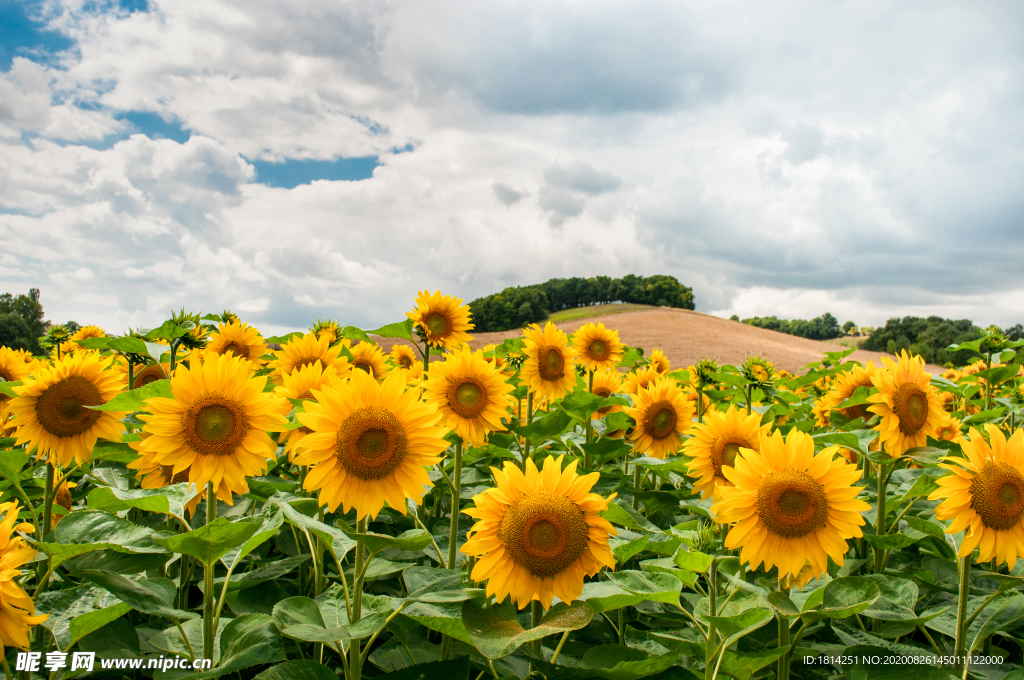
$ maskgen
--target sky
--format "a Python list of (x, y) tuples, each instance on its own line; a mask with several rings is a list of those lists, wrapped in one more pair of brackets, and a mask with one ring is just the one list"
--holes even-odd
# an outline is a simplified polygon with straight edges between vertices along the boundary
[(699, 312), (808, 319), (826, 312), (861, 325), (881, 325), (890, 317), (939, 315), (1006, 327), (1024, 321), (1024, 4), (1003, 1), (667, 2), (449, 2), (445, 0), (0, 0), (0, 293), (40, 288), (47, 319), (98, 324), (111, 332), (158, 325), (174, 309), (234, 312), (267, 332), (299, 329), (321, 316), (371, 329), (403, 318), (419, 289), (437, 290), (466, 300), (555, 277), (668, 273), (693, 289)]

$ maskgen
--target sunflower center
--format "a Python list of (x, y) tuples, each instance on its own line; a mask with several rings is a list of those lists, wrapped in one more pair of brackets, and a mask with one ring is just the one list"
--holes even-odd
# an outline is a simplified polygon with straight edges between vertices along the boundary
[(432, 336), (439, 338), (445, 337), (451, 333), (451, 322), (446, 315), (436, 312), (427, 315), (423, 322)]
[(3, 381), (8, 382), (13, 381), (13, 374), (3, 367), (0, 367), (0, 377)]
[(235, 342), (232, 342), (225, 346), (221, 353), (226, 355), (240, 357), (248, 359), (249, 351), (247, 346), (239, 344)]
[(715, 468), (716, 475), (723, 478), (722, 469), (723, 466), (735, 467), (735, 461), (741, 447), (751, 448), (749, 442), (742, 440), (718, 440), (712, 450), (712, 462)]
[(393, 412), (377, 406), (365, 406), (356, 410), (343, 421), (337, 432), (335, 447), (337, 458), (348, 473), (365, 480), (379, 480), (391, 474), (401, 463), (407, 452), (407, 438), (405, 429)]
[(1016, 526), (1024, 513), (1024, 475), (1008, 463), (989, 463), (974, 479), (970, 488), (972, 499), (972, 507), (981, 517), (985, 526), (998, 530), (1009, 530)]
[(150, 365), (143, 369), (134, 379), (134, 388), (137, 389), (144, 386), (161, 379), (164, 377), (162, 368), (155, 365)]
[(94, 384), (82, 376), (68, 376), (52, 385), (37, 398), (36, 411), (39, 424), (49, 433), (58, 437), (72, 437), (88, 430), (100, 417), (100, 412), (92, 410), (86, 407), (103, 403), (100, 393)]
[(758, 490), (757, 504), (759, 517), (769, 531), (784, 538), (798, 538), (825, 526), (828, 516), (828, 507), (824, 487), (806, 472), (786, 469), (773, 471), (766, 475)]
[(546, 348), (541, 348), (538, 357), (539, 373), (541, 378), (545, 380), (558, 380), (563, 377), (565, 364), (564, 358), (560, 349), (555, 347), (550, 347)]
[(510, 507), (501, 522), (499, 537), (513, 560), (539, 578), (553, 577), (573, 564), (587, 548), (588, 528), (582, 511), (571, 501), (563, 496), (548, 492), (538, 491), (528, 494)]
[(644, 420), (645, 432), (656, 440), (662, 440), (673, 434), (676, 430), (678, 418), (675, 409), (669, 401), (662, 400), (653, 404), (647, 409)]
[(183, 422), (185, 437), (189, 445), (199, 454), (219, 456), (233, 454), (245, 437), (248, 430), (248, 420), (242, 407), (234, 400), (218, 392), (211, 392), (201, 396), (190, 405), (183, 416)]
[(595, 339), (590, 344), (588, 348), (588, 352), (592, 360), (602, 361), (608, 358), (609, 354), (609, 349), (607, 343), (601, 339)]
[(448, 390), (448, 402), (451, 409), (458, 415), (464, 418), (474, 418), (480, 415), (487, 405), (486, 391), (481, 382), (475, 378), (469, 377), (460, 382), (452, 382)]
[(314, 363), (322, 359), (318, 356), (307, 356), (296, 362), (294, 366), (293, 370), (297, 370), (313, 364)]
[(899, 429), (906, 435), (913, 435), (919, 432), (924, 426), (927, 420), (928, 412), (928, 404), (925, 392), (916, 383), (903, 383), (896, 391), (893, 396), (893, 410), (899, 420)]
[[(611, 390), (606, 387), (595, 387), (592, 393), (605, 399), (611, 396)], [(597, 415), (604, 416), (611, 410), (611, 406), (605, 406), (597, 410)]]
[(373, 368), (371, 363), (365, 360), (358, 359), (352, 363), (353, 367), (362, 370), (367, 373), (373, 376), (374, 374)]
[(413, 362), (413, 358), (407, 355), (401, 355), (398, 360), (399, 365), (404, 368), (411, 368)]

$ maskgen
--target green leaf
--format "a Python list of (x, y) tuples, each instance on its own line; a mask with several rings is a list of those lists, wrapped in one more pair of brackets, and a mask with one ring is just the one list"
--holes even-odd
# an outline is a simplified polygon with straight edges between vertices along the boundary
[(369, 343), (374, 344), (365, 331), (354, 326), (344, 326), (339, 333), (340, 338), (344, 338), (358, 340)]
[[(724, 674), (740, 680), (750, 680), (754, 673), (774, 662), (786, 650), (780, 649), (771, 649), (755, 652), (738, 652), (727, 649), (722, 657), (719, 678)], [(658, 642), (669, 648), (692, 658), (701, 659), (705, 658), (705, 643), (678, 637), (677, 631), (652, 631), (651, 635)]]
[(264, 542), (277, 534), (284, 521), (283, 511), (278, 510), (279, 506), (272, 506), (268, 504), (259, 518), (262, 520), (255, 533), (250, 537), (239, 547), (228, 552), (221, 558), (232, 572), (247, 555)]
[(903, 533), (897, 533), (884, 535), (865, 534), (864, 539), (871, 546), (887, 550), (899, 550), (904, 547), (911, 545), (920, 539)]
[(616, 564), (623, 564), (637, 554), (643, 551), (650, 539), (650, 534), (645, 534), (637, 538), (614, 545), (612, 549)]
[(15, 387), (19, 387), (23, 384), (22, 381), (4, 381), (0, 380), (0, 395), (2, 395), (12, 399), (20, 397), (14, 390)]
[(680, 593), (683, 585), (681, 580), (670, 574), (661, 572), (646, 573), (645, 572), (631, 571), (607, 572), (607, 578), (627, 592), (642, 596), (647, 600), (658, 601), (678, 605)]
[(0, 452), (0, 475), (12, 483), (16, 488), (21, 489), (21, 475), (22, 471), (30, 457), (23, 449), (14, 449)]
[(744, 635), (757, 629), (768, 623), (774, 616), (771, 609), (752, 608), (731, 616), (705, 616), (705, 620), (715, 625), (722, 634), (727, 638), (726, 642), (727, 646)]
[(996, 599), (983, 610), (972, 624), (969, 631), (973, 636), (968, 652), (975, 651), (984, 639), (999, 631), (1008, 629), (1024, 617), (1024, 596), (1017, 592), (1010, 592)]
[(532, 444), (537, 445), (562, 433), (573, 420), (572, 416), (562, 409), (555, 409), (540, 418), (536, 419), (529, 425), (512, 427), (513, 431), (527, 438)]
[(876, 582), (864, 577), (844, 577), (829, 582), (824, 588), (820, 608), (804, 612), (803, 616), (813, 619), (827, 617), (835, 619), (844, 619), (867, 609), (881, 596), (881, 592)]
[(641, 514), (635, 510), (627, 503), (621, 499), (616, 499), (609, 505), (608, 509), (600, 513), (600, 516), (612, 523), (638, 531), (660, 534), (664, 533), (661, 529), (651, 523)]
[(497, 659), (508, 655), (524, 643), (557, 633), (581, 629), (590, 623), (595, 613), (586, 602), (574, 601), (571, 606), (561, 602), (553, 606), (536, 627), (526, 630), (519, 624), (511, 601), (501, 604), (489, 605), (481, 600), (466, 600), (462, 607), (464, 625), (477, 650), (488, 659)]
[(304, 514), (287, 502), (272, 498), (271, 500), (283, 513), (285, 521), (300, 529), (311, 533), (326, 543), (328, 547), (339, 561), (356, 545), (356, 541), (348, 537), (345, 532), (325, 524)]
[(223, 517), (219, 517), (212, 523), (186, 533), (165, 538), (157, 538), (157, 542), (175, 553), (191, 555), (205, 565), (212, 565), (225, 554), (245, 543), (260, 529), (260, 525), (253, 522), (232, 522)]
[(375, 330), (368, 331), (367, 333), (385, 338), (400, 338), (408, 340), (415, 345), (416, 341), (413, 335), (413, 322), (410, 318), (405, 320), (386, 325)]
[(703, 574), (707, 572), (713, 561), (713, 557), (697, 551), (687, 551), (681, 548), (674, 555), (673, 560), (676, 565), (683, 569)]
[(456, 659), (444, 661), (436, 661), (410, 665), (405, 668), (381, 675), (376, 676), (375, 680), (468, 680), (470, 676), (470, 657), (464, 656)]
[(783, 616), (792, 617), (799, 616), (801, 612), (797, 606), (793, 602), (788, 595), (781, 591), (773, 591), (766, 596), (766, 600), (773, 609)]
[(324, 619), (319, 604), (315, 601), (302, 596), (288, 598), (278, 603), (273, 610), (273, 621), (282, 634), (292, 638), (309, 642), (319, 642), (334, 645), (340, 641), (368, 637), (381, 628), (389, 615), (387, 611), (371, 613), (352, 626), (346, 625), (328, 626)]
[(485, 596), (483, 589), (466, 586), (465, 577), (462, 571), (419, 566), (413, 566), (403, 570), (403, 577), (409, 595), (402, 601), (417, 602), (452, 603)]
[(842, 403), (835, 407), (837, 409), (844, 409), (869, 403), (869, 397), (874, 389), (872, 386), (860, 386)]
[(165, 379), (151, 382), (138, 389), (120, 393), (104, 404), (96, 406), (89, 406), (90, 409), (101, 411), (136, 412), (146, 410), (146, 400), (153, 397), (173, 398), (169, 380)]
[[(180, 656), (189, 656), (189, 651), (177, 627), (171, 626), (147, 639), (150, 646), (165, 653)], [(203, 620), (199, 618), (186, 621), (182, 624), (182, 628), (193, 651), (200, 653), (203, 648)], [(217, 663), (221, 656), (221, 636), (223, 632), (233, 619), (229, 617), (222, 617), (219, 622), (214, 641), (213, 664)]]
[[(676, 665), (683, 656), (683, 652), (674, 652), (658, 656), (650, 656), (646, 652), (628, 647), (610, 644), (593, 647), (583, 656), (583, 668), (555, 665), (531, 655), (531, 663), (549, 678), (561, 680), (582, 680), (586, 678), (603, 678), (607, 680), (635, 680), (660, 674)], [(696, 676), (681, 668), (673, 668), (671, 680), (696, 680)]]
[(462, 607), (460, 603), (437, 603), (424, 602), (412, 604), (401, 611), (401, 615), (417, 622), (430, 629), (452, 637), (469, 645), (473, 644), (462, 620)]
[[(96, 549), (109, 549), (121, 552), (152, 553), (164, 553), (168, 551), (159, 543), (162, 537), (171, 535), (163, 532), (156, 532), (149, 528), (136, 525), (105, 511), (79, 510), (66, 515), (54, 529), (54, 538), (57, 544), (76, 545), (88, 545)], [(35, 543), (36, 547), (42, 551), (47, 552), (42, 543)]]
[(139, 489), (123, 490), (111, 487), (96, 487), (90, 490), (88, 497), (89, 508), (115, 513), (132, 508), (185, 518), (185, 504), (197, 495), (194, 484), (180, 483), (157, 489)]
[(188, 334), (197, 326), (192, 321), (186, 321), (181, 324), (176, 324), (171, 320), (166, 320), (160, 327), (153, 329), (146, 333), (145, 338), (149, 340), (163, 339), (169, 342)]
[[(197, 618), (198, 614), (173, 608), (170, 600), (164, 599), (165, 590), (145, 579), (134, 581), (114, 572), (94, 570), (81, 570), (81, 574), (92, 582), (108, 591), (130, 607), (143, 613), (166, 618), (175, 621)], [(171, 593), (175, 593), (172, 586)]]
[(282, 661), (286, 658), (283, 641), (273, 624), (271, 617), (265, 614), (246, 614), (235, 619), (226, 625), (218, 637), (220, 641), (221, 657), (217, 667), (207, 671), (181, 676), (178, 680), (205, 680), (229, 675), (238, 671), (258, 665)]
[(103, 589), (93, 585), (86, 585), (63, 590), (45, 592), (38, 597), (36, 613), (50, 615), (41, 625), (50, 630), (60, 651), (66, 651), (84, 636), (100, 628), (130, 611), (131, 607)]
[(571, 416), (581, 422), (586, 423), (594, 412), (606, 407), (617, 405), (630, 406), (630, 402), (624, 398), (615, 396), (603, 397), (585, 390), (578, 390), (566, 396), (562, 402), (562, 408)]
[(431, 537), (429, 533), (421, 529), (413, 529), (393, 537), (385, 534), (371, 533), (359, 533), (343, 520), (338, 519), (337, 524), (338, 528), (350, 539), (354, 541), (363, 541), (371, 554), (390, 548), (395, 548), (400, 550), (417, 551), (422, 550), (431, 543)]
[(644, 599), (642, 595), (634, 594), (627, 591), (610, 581), (593, 581), (584, 584), (582, 593), (578, 599), (587, 602), (595, 613), (610, 611), (639, 603)]
[(255, 676), (254, 680), (338, 680), (338, 675), (325, 665), (307, 659), (296, 659), (275, 665)]

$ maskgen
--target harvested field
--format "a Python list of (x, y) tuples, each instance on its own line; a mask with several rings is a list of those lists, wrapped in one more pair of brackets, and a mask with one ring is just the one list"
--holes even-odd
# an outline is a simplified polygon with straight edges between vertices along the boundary
[[(769, 359), (779, 368), (796, 372), (809, 363), (820, 360), (824, 352), (842, 351), (835, 344), (792, 336), (689, 310), (658, 308), (591, 317), (556, 323), (559, 328), (568, 333), (591, 321), (599, 321), (619, 331), (622, 341), (630, 345), (643, 347), (648, 353), (655, 348), (663, 349), (674, 367), (682, 368), (707, 355), (723, 363), (738, 364), (751, 354), (759, 354)], [(475, 335), (470, 345), (476, 348), (522, 334), (517, 330)], [(863, 363), (874, 361), (878, 366), (884, 353), (856, 350), (851, 357)], [(382, 338), (381, 345), (389, 352), (395, 341)], [(943, 372), (941, 367), (928, 365), (927, 370), (934, 374)]]

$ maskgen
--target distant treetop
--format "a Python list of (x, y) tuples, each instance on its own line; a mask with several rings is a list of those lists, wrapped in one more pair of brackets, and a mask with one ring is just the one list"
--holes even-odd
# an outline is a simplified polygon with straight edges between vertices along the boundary
[(647, 277), (628, 275), (621, 278), (602, 276), (587, 278), (552, 279), (544, 283), (519, 287), (509, 287), (499, 293), (476, 299), (469, 303), (476, 332), (489, 332), (515, 329), (543, 321), (553, 312), (592, 305), (618, 302), (662, 306), (694, 310), (693, 290), (683, 285), (672, 276), (658, 275)]

